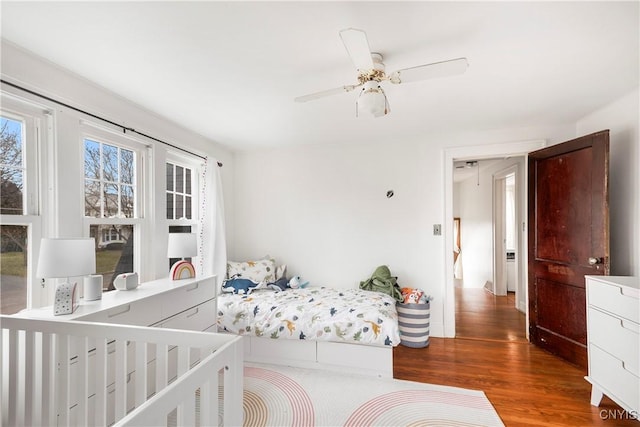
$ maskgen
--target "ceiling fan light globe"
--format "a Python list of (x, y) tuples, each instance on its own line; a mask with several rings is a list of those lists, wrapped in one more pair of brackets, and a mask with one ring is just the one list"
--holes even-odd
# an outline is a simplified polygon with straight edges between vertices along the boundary
[(370, 115), (376, 117), (384, 116), (388, 111), (386, 97), (383, 91), (375, 81), (371, 81), (364, 84), (364, 87), (361, 92), (357, 102), (358, 116), (365, 115)]

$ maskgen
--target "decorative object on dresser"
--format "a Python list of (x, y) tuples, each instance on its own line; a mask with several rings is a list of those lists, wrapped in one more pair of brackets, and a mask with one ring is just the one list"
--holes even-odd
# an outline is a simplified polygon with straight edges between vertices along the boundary
[(55, 315), (70, 314), (75, 310), (75, 299), (76, 283), (69, 283), (69, 278), (88, 275), (95, 273), (95, 242), (94, 238), (74, 239), (55, 238), (57, 239), (42, 239), (40, 249), (36, 276), (40, 278), (66, 278), (67, 282), (57, 284), (53, 309)]
[(102, 298), (103, 284), (103, 276), (99, 274), (95, 275), (91, 275), (84, 277), (83, 293), (83, 297), (85, 301), (90, 301), (99, 300)]
[(588, 376), (584, 378), (592, 384), (591, 403), (594, 407), (599, 405), (604, 393), (626, 411), (628, 416), (640, 420), (640, 280), (636, 277), (608, 276), (586, 276), (587, 310)]
[(197, 256), (198, 252), (197, 245), (197, 235), (192, 233), (169, 233), (168, 244), (168, 252), (167, 256), (170, 258), (182, 258), (182, 260), (174, 263), (170, 270), (169, 277), (173, 280), (191, 278), (195, 278), (195, 270), (193, 264), (185, 259), (186, 258)]
[(117, 290), (126, 291), (133, 290), (137, 288), (139, 284), (138, 279), (138, 273), (123, 273), (118, 275), (114, 280), (114, 286)]

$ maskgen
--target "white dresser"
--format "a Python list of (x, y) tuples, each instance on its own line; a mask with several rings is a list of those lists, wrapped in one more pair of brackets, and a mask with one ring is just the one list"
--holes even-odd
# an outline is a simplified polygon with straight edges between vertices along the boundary
[[(15, 315), (19, 317), (63, 321), (78, 321), (108, 323), (201, 331), (215, 332), (217, 323), (216, 288), (216, 276), (207, 276), (173, 281), (168, 278), (142, 283), (138, 288), (130, 291), (113, 291), (103, 294), (102, 300), (88, 301), (81, 300), (73, 314), (54, 316), (52, 306), (23, 311)], [(115, 367), (113, 342), (108, 346), (108, 367), (107, 392), (109, 393), (107, 403), (110, 415), (109, 422), (113, 422)], [(128, 387), (132, 388), (135, 381), (135, 354), (133, 348), (128, 348), (126, 370)], [(168, 351), (169, 369), (168, 381), (173, 380), (177, 374), (177, 355), (173, 347)], [(69, 352), (72, 362), (70, 370), (76, 369), (77, 349), (70, 347)], [(75, 412), (76, 390), (70, 389), (71, 414)], [(150, 378), (147, 385), (150, 395), (155, 392), (155, 378)], [(128, 393), (127, 411), (134, 407), (134, 393)], [(89, 385), (89, 397), (96, 391), (92, 376)], [(190, 361), (192, 365), (198, 362), (199, 354), (194, 352)], [(91, 370), (94, 351), (90, 348), (88, 364)], [(152, 364), (156, 362), (150, 352), (146, 362)]]
[(584, 377), (592, 384), (591, 404), (598, 407), (604, 393), (632, 415), (637, 417), (640, 412), (640, 289), (638, 277), (606, 276), (586, 276), (587, 306), (588, 377)]

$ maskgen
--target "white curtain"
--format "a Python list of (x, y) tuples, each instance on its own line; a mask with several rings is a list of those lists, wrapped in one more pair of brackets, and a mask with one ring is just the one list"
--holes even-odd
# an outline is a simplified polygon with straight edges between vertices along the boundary
[(201, 217), (201, 225), (199, 238), (201, 251), (200, 275), (208, 275), (213, 274), (217, 275), (218, 290), (226, 275), (226, 266), (227, 262), (223, 191), (220, 167), (215, 159), (207, 158), (203, 170), (203, 181), (201, 199), (203, 213)]

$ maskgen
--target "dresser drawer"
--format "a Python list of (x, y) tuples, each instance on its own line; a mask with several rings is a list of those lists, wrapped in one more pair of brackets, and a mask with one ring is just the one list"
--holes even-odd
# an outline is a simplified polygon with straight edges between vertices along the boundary
[(637, 290), (626, 288), (610, 283), (605, 283), (595, 280), (587, 279), (587, 288), (589, 305), (600, 308), (604, 310), (615, 314), (636, 323), (640, 323), (639, 306), (640, 302)]
[(179, 286), (175, 289), (162, 295), (162, 317), (165, 318), (177, 313), (179, 313), (215, 297), (215, 278), (210, 278), (186, 285)]
[(138, 326), (148, 326), (159, 321), (161, 318), (160, 307), (148, 301), (141, 300), (123, 304), (100, 312), (79, 318), (77, 320), (105, 323), (124, 324)]
[(216, 299), (211, 299), (211, 300), (178, 314), (162, 322), (161, 327), (164, 328), (199, 331), (203, 331), (210, 327), (216, 323)]
[(621, 319), (591, 307), (588, 310), (589, 327), (588, 334), (588, 339), (589, 343), (595, 344), (623, 362), (626, 369), (637, 376), (640, 376), (640, 358), (638, 357), (640, 345), (640, 325), (625, 319)]
[(640, 378), (634, 375), (623, 367), (623, 363), (615, 357), (596, 346), (590, 343), (589, 348), (589, 374), (592, 379), (603, 387), (606, 395), (607, 394), (611, 397), (615, 397), (623, 402), (625, 406), (637, 410), (640, 408)]

